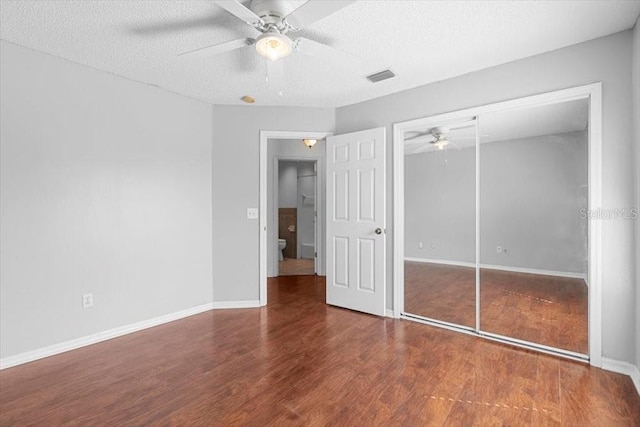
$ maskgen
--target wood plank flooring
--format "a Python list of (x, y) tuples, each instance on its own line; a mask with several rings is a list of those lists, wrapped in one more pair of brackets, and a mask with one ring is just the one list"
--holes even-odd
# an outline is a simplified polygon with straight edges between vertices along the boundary
[(325, 305), (324, 279), (316, 276), (292, 276), (269, 280), (269, 304), (266, 308), (212, 311), (0, 372), (0, 426), (28, 425), (129, 426), (145, 425), (210, 426), (250, 425), (349, 426), (401, 425), (406, 426), (640, 426), (640, 399), (628, 377), (568, 361), (416, 323), (366, 315)]
[(315, 263), (313, 259), (293, 258), (287, 258), (285, 257), (283, 261), (279, 261), (278, 270), (278, 276), (305, 275), (314, 275), (314, 265)]
[[(484, 269), (480, 269), (481, 294), (480, 303), (480, 328), (484, 331), (585, 354), (588, 353), (588, 299), (586, 283), (581, 279), (557, 277)], [(405, 262), (405, 312), (470, 327), (475, 327), (475, 268), (426, 263)]]

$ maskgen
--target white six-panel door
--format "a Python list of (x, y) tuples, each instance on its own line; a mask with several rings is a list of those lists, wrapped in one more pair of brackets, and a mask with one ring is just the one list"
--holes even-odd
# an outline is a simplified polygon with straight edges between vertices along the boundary
[(327, 137), (327, 156), (327, 287), (326, 296), (328, 304), (382, 316), (385, 314), (385, 252), (386, 248), (385, 223), (385, 127), (341, 135)]

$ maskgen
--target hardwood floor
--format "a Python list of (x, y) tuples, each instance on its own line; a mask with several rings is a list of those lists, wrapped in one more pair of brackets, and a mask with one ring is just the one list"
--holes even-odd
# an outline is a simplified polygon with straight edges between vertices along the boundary
[(628, 377), (575, 363), (416, 323), (366, 315), (325, 305), (324, 278), (315, 276), (292, 276), (269, 280), (269, 306), (264, 308), (212, 311), (0, 372), (0, 425), (80, 425), (117, 426), (128, 425), (253, 425), (367, 426), (382, 425), (425, 426), (636, 426), (640, 425), (640, 399)]
[(278, 275), (281, 276), (314, 275), (314, 265), (315, 263), (313, 259), (306, 259), (284, 258), (284, 260), (279, 262), (278, 269)]
[(483, 330), (524, 340), (585, 354), (588, 354), (588, 295), (586, 283), (581, 279), (548, 276), (480, 269), (481, 287), (481, 324)]
[(405, 300), (404, 304), (405, 312), (469, 327), (475, 327), (476, 287), (475, 269), (471, 268), (437, 264), (412, 262), (405, 262)]
[[(588, 353), (588, 299), (586, 283), (581, 279), (568, 278), (482, 269), (480, 273), (481, 292), (480, 307), (481, 330), (584, 354)], [(475, 327), (475, 268), (425, 263), (405, 262), (405, 312), (470, 327)]]

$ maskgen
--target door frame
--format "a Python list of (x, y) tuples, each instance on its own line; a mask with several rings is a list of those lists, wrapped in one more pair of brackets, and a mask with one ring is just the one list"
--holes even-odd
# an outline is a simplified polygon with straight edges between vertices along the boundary
[[(401, 318), (404, 314), (404, 219), (405, 215), (404, 184), (404, 154), (403, 145), (405, 132), (430, 123), (448, 121), (473, 117), (478, 119), (478, 127), (481, 126), (482, 114), (507, 110), (539, 106), (581, 99), (589, 99), (588, 154), (588, 209), (592, 211), (602, 209), (602, 82), (548, 92), (437, 115), (393, 124), (393, 138), (392, 142), (394, 159), (393, 172), (393, 210), (394, 230), (393, 249), (394, 318)], [(589, 363), (594, 366), (602, 367), (602, 230), (601, 221), (588, 221), (588, 327)], [(494, 339), (475, 331), (466, 332), (489, 339)], [(535, 346), (538, 351), (559, 354)], [(528, 345), (520, 343), (522, 347), (533, 348)], [(476, 166), (476, 178), (480, 172)], [(477, 238), (476, 246), (480, 245)], [(476, 292), (477, 299), (481, 296)], [(510, 342), (515, 345), (519, 343)]]
[[(274, 174), (278, 171), (279, 163), (283, 161), (309, 162), (314, 164), (316, 169), (316, 178), (314, 188), (315, 193), (314, 202), (314, 210), (316, 213), (316, 218), (314, 224), (314, 244), (317, 255), (314, 259), (314, 273), (319, 275), (320, 257), (322, 245), (318, 238), (320, 233), (318, 231), (319, 225), (324, 219), (324, 213), (319, 211), (318, 207), (322, 201), (322, 197), (320, 189), (321, 185), (319, 170), (323, 166), (321, 158), (286, 156), (274, 156), (273, 168)], [(274, 187), (272, 190), (272, 200), (273, 204), (272, 215), (272, 227), (277, 230), (279, 226), (278, 210), (279, 196), (279, 177), (274, 176)], [(278, 261), (275, 256), (273, 261), (275, 270), (279, 273)], [(300, 253), (301, 247), (301, 242), (297, 238), (297, 252)], [(271, 248), (277, 250), (278, 243), (276, 239)], [(299, 229), (299, 217), (296, 220), (296, 229)], [(267, 234), (267, 241), (269, 237)]]
[[(333, 131), (315, 131), (311, 132), (299, 131), (273, 131), (261, 130), (259, 134), (259, 173), (260, 177), (259, 186), (259, 305), (264, 307), (267, 303), (267, 287), (268, 221), (267, 203), (268, 199), (268, 179), (269, 165), (267, 147), (268, 139), (297, 139), (301, 141), (304, 138), (324, 139), (329, 136), (333, 135)], [(323, 167), (323, 165), (319, 163), (319, 167)], [(317, 243), (322, 239), (317, 239)]]

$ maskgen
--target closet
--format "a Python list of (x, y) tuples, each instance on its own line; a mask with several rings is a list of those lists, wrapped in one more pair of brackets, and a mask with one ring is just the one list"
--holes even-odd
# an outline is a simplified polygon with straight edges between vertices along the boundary
[(402, 254), (401, 262), (396, 263), (401, 281), (398, 306), (401, 317), (580, 360), (589, 360), (589, 324), (590, 262), (596, 251), (591, 251), (590, 208), (590, 151), (595, 141), (589, 118), (596, 112), (590, 110), (591, 92), (583, 88), (570, 96), (565, 93), (509, 102), (397, 124), (395, 136), (401, 138), (401, 147), (396, 147), (396, 155), (401, 154), (399, 188), (402, 202), (400, 228), (402, 236), (396, 246), (396, 255)]

